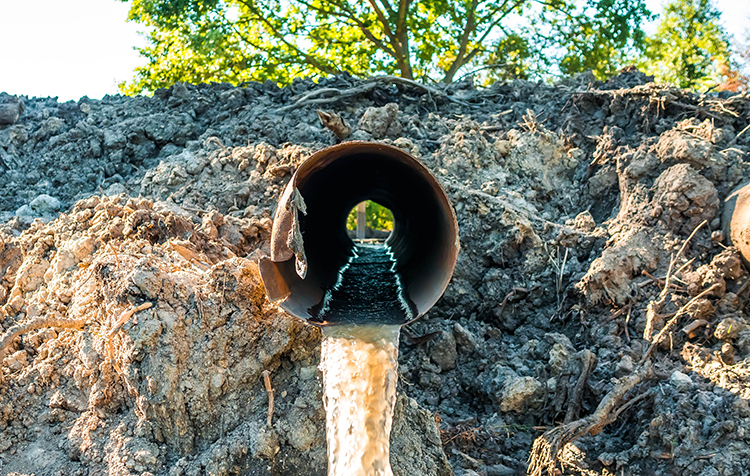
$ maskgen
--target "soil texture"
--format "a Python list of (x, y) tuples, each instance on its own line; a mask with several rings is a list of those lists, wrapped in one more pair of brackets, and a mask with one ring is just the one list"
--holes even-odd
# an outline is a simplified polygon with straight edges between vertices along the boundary
[(750, 277), (746, 261), (729, 243), (720, 218), (728, 195), (750, 176), (750, 95), (695, 94), (654, 84), (639, 71), (627, 70), (603, 84), (585, 74), (553, 85), (515, 80), (477, 89), (469, 79), (443, 87), (421, 85), (396, 78), (299, 80), (282, 90), (273, 84), (173, 86), (148, 97), (111, 97), (62, 103), (53, 98), (1, 97), (0, 144), (0, 473), (18, 475), (191, 475), (326, 475), (325, 427), (319, 359), (320, 329), (288, 316), (266, 300), (256, 260), (268, 252), (275, 203), (294, 170), (312, 152), (345, 139), (380, 141), (409, 151), (434, 173), (450, 197), (458, 218), (461, 250), (451, 284), (431, 312), (402, 330), (391, 456), (394, 475), (487, 476), (532, 474), (631, 475), (750, 475)]

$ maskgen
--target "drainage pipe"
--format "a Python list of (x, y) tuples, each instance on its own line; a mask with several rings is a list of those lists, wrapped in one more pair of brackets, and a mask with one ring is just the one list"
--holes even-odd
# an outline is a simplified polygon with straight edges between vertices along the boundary
[[(352, 141), (320, 150), (304, 161), (292, 176), (277, 206), (272, 233), (271, 256), (260, 260), (260, 272), (268, 297), (290, 314), (318, 325), (346, 324), (405, 324), (425, 314), (442, 295), (452, 275), (459, 249), (458, 228), (454, 211), (444, 191), (436, 179), (422, 163), (401, 149), (378, 143)], [(357, 254), (357, 247), (346, 233), (346, 219), (351, 209), (359, 203), (370, 199), (390, 209), (394, 218), (394, 229), (385, 244), (393, 263), (390, 268), (398, 282), (399, 296), (407, 313), (373, 316), (364, 312), (359, 318), (340, 318), (322, 313), (333, 290), (341, 284), (342, 272)]]

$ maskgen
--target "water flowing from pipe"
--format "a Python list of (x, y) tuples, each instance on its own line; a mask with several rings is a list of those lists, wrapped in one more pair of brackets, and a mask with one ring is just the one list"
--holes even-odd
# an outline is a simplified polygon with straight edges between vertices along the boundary
[(323, 336), (320, 367), (323, 373), (328, 463), (328, 476), (393, 476), (389, 456), (392, 419), (396, 395), (399, 326), (359, 325), (341, 325), (323, 328)]

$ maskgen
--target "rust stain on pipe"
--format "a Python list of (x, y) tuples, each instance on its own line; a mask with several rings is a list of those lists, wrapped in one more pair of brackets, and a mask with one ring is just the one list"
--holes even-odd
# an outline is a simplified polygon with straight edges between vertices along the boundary
[(724, 209), (722, 215), (722, 227), (724, 234), (728, 241), (728, 244), (735, 246), (740, 252), (746, 262), (750, 262), (750, 181), (735, 188), (725, 200)]
[(403, 150), (383, 144), (354, 141), (319, 150), (303, 162), (292, 177), (278, 203), (272, 233), (271, 256), (260, 261), (260, 272), (269, 298), (290, 314), (320, 325), (338, 324), (336, 318), (325, 317), (320, 309), (326, 309), (328, 300), (341, 283), (341, 273), (357, 254), (355, 243), (347, 236), (345, 224), (349, 211), (360, 202), (371, 199), (389, 208), (394, 214), (394, 229), (386, 243), (393, 265), (390, 269), (398, 282), (403, 307), (411, 311), (399, 318), (389, 316), (381, 324), (404, 324), (424, 314), (439, 299), (451, 278), (459, 249), (458, 228), (454, 211), (442, 187), (423, 164)]

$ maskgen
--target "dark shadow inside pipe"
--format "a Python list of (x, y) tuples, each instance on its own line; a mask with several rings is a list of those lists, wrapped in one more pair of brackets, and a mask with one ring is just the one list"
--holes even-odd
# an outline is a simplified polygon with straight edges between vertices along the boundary
[[(294, 258), (285, 261), (261, 264), (261, 272), (268, 291), (270, 280), (283, 280), (270, 286), (289, 288), (281, 307), (293, 315), (324, 325), (356, 321), (389, 324), (404, 324), (424, 314), (438, 299), (447, 285), (455, 265), (458, 249), (458, 232), (454, 212), (444, 192), (432, 174), (418, 161), (402, 150), (376, 143), (350, 142), (319, 151), (301, 165), (288, 186), (298, 188), (306, 206), (306, 215), (298, 213), (298, 221), (307, 260), (307, 274), (303, 280), (295, 271)], [(363, 312), (356, 315), (325, 314), (332, 291), (341, 285), (341, 269), (351, 263), (355, 253), (362, 256), (362, 250), (347, 236), (346, 219), (349, 212), (357, 203), (370, 199), (392, 210), (395, 227), (385, 244), (395, 262), (392, 267), (397, 276), (401, 296), (389, 294), (390, 298), (401, 301), (402, 312), (395, 312), (392, 305), (389, 312)], [(274, 227), (280, 226), (281, 209), (277, 212)], [(370, 281), (376, 280), (377, 276), (369, 276)]]

